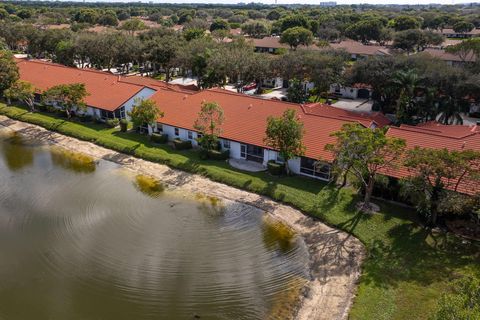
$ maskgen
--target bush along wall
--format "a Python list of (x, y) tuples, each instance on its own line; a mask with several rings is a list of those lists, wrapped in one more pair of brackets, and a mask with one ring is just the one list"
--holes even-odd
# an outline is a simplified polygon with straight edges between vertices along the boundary
[(273, 175), (279, 175), (283, 174), (285, 166), (282, 164), (275, 162), (275, 160), (270, 160), (269, 162), (268, 160), (267, 166), (268, 172)]
[(173, 140), (173, 141), (175, 148), (175, 149), (180, 150), (185, 150), (190, 149), (192, 148), (192, 144), (191, 141), (184, 141), (180, 139), (177, 138)]

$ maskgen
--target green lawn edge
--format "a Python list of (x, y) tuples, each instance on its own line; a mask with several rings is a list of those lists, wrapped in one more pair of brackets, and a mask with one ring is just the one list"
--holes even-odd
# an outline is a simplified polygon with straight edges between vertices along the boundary
[(357, 295), (349, 316), (350, 319), (428, 319), (435, 308), (437, 299), (446, 289), (451, 280), (466, 274), (480, 278), (480, 247), (478, 243), (465, 243), (450, 234), (435, 234), (419, 225), (413, 210), (377, 200), (381, 210), (379, 214), (367, 215), (357, 212), (354, 205), (357, 198), (354, 191), (347, 188), (339, 190), (333, 186), (320, 181), (299, 177), (275, 177), (265, 173), (247, 173), (232, 168), (226, 162), (201, 160), (195, 151), (177, 151), (166, 145), (158, 145), (151, 143), (147, 137), (133, 133), (124, 133), (100, 124), (71, 122), (52, 114), (30, 113), (24, 107), (10, 106), (0, 103), (0, 113), (10, 118), (38, 125), (47, 129), (83, 140), (90, 141), (104, 147), (151, 161), (165, 164), (173, 168), (202, 175), (215, 181), (270, 197), (275, 200), (288, 204), (325, 223), (350, 233), (362, 241), (367, 249), (368, 255), (364, 264)]

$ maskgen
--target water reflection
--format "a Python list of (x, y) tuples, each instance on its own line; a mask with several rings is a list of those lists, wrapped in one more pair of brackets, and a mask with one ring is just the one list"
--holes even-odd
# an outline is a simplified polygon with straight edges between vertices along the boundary
[(165, 188), (163, 184), (159, 181), (152, 177), (144, 175), (137, 175), (135, 178), (134, 185), (139, 191), (146, 195), (154, 198), (158, 197), (164, 192)]
[[(15, 141), (0, 139), (0, 258), (0, 319), (19, 320), (30, 319), (77, 320), (84, 319), (149, 320), (191, 319), (196, 315), (203, 319), (285, 319), (285, 315), (277, 309), (287, 310), (294, 294), (292, 290), (300, 290), (307, 278), (308, 255), (304, 243), (294, 236), (286, 236), (280, 227), (269, 227), (265, 225), (262, 212), (252, 207), (207, 196), (178, 195), (162, 188), (160, 182), (127, 175), (115, 164), (103, 161), (95, 166), (85, 158), (44, 147), (27, 147), (34, 155), (26, 170), (11, 169), (5, 151), (13, 152), (13, 158), (24, 156), (25, 146), (14, 151)], [(145, 184), (147, 191), (161, 196), (145, 196)]]
[(53, 146), (49, 148), (50, 150), (51, 159), (54, 165), (62, 168), (68, 170), (78, 173), (90, 173), (94, 172), (96, 168), (96, 164), (94, 159), (89, 156), (84, 154), (71, 151), (57, 147)]
[(266, 215), (263, 220), (262, 228), (263, 234), (263, 240), (265, 244), (268, 248), (274, 248), (278, 249), (282, 252), (287, 252), (291, 250), (295, 245), (295, 232), (291, 228), (281, 221), (270, 218)]
[(0, 144), (1, 152), (6, 164), (10, 170), (15, 171), (21, 170), (26, 168), (32, 165), (34, 160), (35, 144), (30, 140), (26, 139), (20, 135), (15, 133), (11, 135), (7, 138), (3, 137), (7, 141)]

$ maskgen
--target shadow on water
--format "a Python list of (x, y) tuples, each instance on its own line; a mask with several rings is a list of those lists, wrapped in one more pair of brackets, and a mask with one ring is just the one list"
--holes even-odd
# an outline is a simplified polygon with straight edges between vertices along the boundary
[(96, 163), (94, 158), (84, 154), (70, 151), (68, 150), (56, 147), (50, 147), (50, 153), (51, 159), (53, 164), (64, 169), (77, 173), (93, 173), (96, 169)]

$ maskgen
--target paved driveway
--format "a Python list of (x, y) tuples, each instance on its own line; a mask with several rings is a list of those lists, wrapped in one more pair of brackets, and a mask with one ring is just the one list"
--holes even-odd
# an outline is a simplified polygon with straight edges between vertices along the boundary
[(340, 99), (340, 100), (332, 105), (333, 106), (335, 107), (353, 111), (362, 112), (371, 112), (373, 102), (368, 100), (359, 99), (355, 100), (347, 99)]

